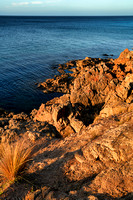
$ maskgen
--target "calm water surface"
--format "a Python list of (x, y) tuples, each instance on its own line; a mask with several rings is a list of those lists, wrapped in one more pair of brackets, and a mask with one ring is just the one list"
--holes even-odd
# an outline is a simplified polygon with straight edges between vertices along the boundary
[(54, 66), (60, 63), (63, 63), (69, 60), (76, 59), (82, 59), (87, 56), (92, 57), (102, 57), (102, 54), (114, 54), (113, 59), (119, 56), (120, 52), (126, 48), (133, 49), (133, 17), (1, 17), (0, 18), (0, 107), (17, 112), (23, 111), (28, 112), (34, 108), (38, 108), (41, 103), (50, 99), (59, 94), (43, 94), (34, 83), (43, 81), (47, 78), (53, 77), (57, 72)]

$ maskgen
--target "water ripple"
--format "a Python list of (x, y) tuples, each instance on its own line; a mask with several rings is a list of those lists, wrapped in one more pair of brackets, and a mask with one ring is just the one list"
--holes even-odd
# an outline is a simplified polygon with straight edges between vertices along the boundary
[(0, 107), (18, 112), (22, 111), (29, 112), (34, 108), (38, 108), (41, 102), (45, 102), (50, 99), (59, 94), (44, 94), (36, 87), (35, 83), (39, 82), (51, 77), (58, 73), (56, 69), (51, 67), (65, 62), (69, 60), (83, 58), (87, 56), (94, 57), (101, 57), (101, 55), (105, 53), (114, 55), (114, 57), (118, 57), (121, 51), (127, 48), (131, 49), (133, 42), (133, 17), (0, 17)]

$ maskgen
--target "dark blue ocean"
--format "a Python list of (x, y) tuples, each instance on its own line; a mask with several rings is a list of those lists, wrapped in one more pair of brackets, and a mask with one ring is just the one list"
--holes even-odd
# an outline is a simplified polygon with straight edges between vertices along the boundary
[(29, 112), (34, 108), (38, 108), (41, 103), (50, 99), (59, 94), (44, 94), (39, 90), (35, 84), (36, 83), (43, 81), (47, 78), (53, 77), (57, 72), (56, 65), (63, 63), (69, 60), (78, 59), (82, 59), (86, 57), (103, 57), (103, 54), (113, 54), (113, 58), (117, 58), (121, 52), (127, 47), (130, 51), (133, 47), (133, 17), (1, 17), (0, 18), (0, 107), (11, 111), (20, 112), (22, 111)]

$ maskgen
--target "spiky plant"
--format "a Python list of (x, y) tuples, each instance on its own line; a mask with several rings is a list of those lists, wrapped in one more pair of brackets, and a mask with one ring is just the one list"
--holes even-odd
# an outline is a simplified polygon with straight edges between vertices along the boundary
[(0, 146), (0, 174), (1, 178), (5, 179), (6, 181), (13, 182), (21, 176), (24, 171), (26, 164), (31, 158), (33, 154), (33, 147), (25, 147), (25, 141), (19, 141), (15, 143), (2, 143)]

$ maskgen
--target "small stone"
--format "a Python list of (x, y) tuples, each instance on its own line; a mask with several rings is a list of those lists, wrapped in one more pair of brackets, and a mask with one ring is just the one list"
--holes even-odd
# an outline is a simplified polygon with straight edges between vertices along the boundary
[(35, 132), (27, 131), (28, 132), (28, 136), (31, 141), (35, 141), (37, 138), (37, 134), (36, 136)]
[(69, 194), (72, 195), (76, 196), (77, 195), (77, 191), (75, 189), (74, 191), (70, 191)]
[(98, 200), (98, 198), (92, 195), (91, 195), (86, 198), (89, 200)]

